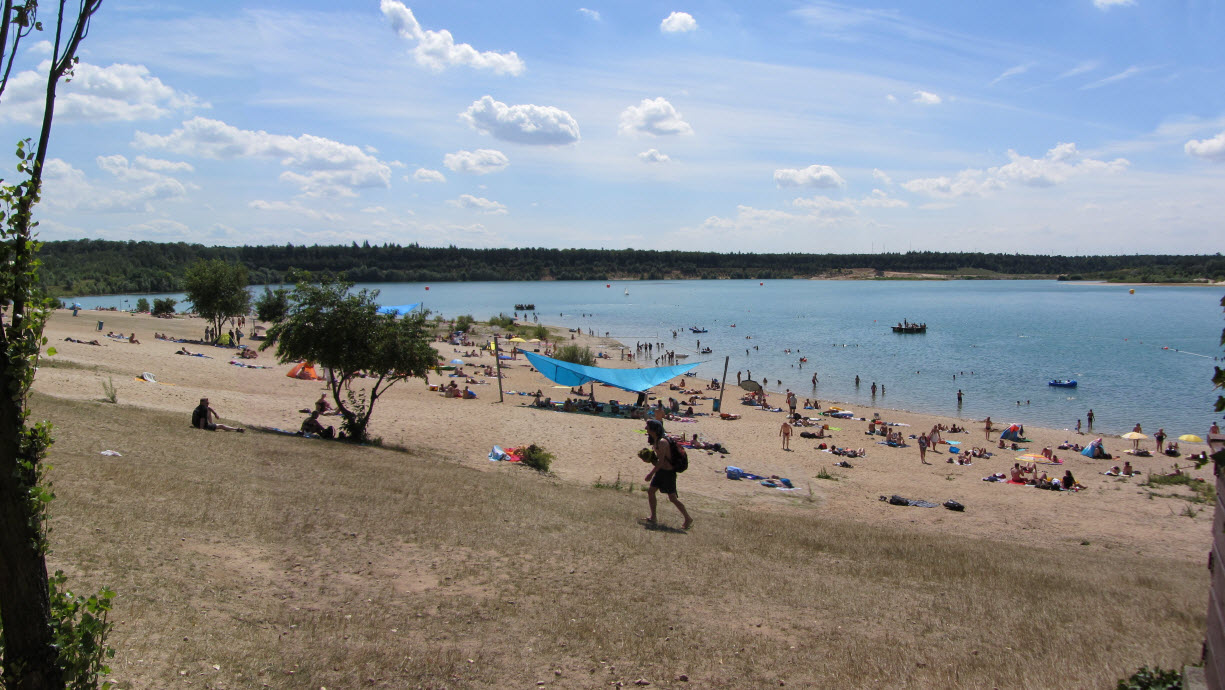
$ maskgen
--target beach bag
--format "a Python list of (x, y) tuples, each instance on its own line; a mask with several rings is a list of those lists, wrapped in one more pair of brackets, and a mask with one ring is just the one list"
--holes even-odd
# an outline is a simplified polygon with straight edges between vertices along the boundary
[(954, 500), (948, 500), (943, 504), (946, 508), (950, 510), (959, 512), (963, 512), (965, 509), (964, 505)]
[(671, 453), (671, 457), (670, 461), (674, 469), (678, 474), (686, 471), (689, 464), (687, 451), (684, 447), (679, 445), (675, 440), (669, 439)]

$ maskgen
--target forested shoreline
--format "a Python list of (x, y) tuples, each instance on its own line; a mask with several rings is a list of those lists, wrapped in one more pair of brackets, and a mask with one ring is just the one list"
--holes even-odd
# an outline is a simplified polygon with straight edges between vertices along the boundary
[(194, 244), (82, 239), (44, 243), (41, 250), (43, 284), (54, 295), (75, 295), (182, 291), (184, 271), (197, 261), (216, 259), (245, 264), (252, 284), (282, 284), (292, 268), (341, 275), (354, 282), (441, 282), (454, 281), (852, 278), (889, 279), (891, 273), (910, 273), (955, 279), (1055, 278), (1147, 283), (1175, 283), (1225, 280), (1225, 256), (1215, 255), (1139, 255), (1093, 256), (926, 252), (864, 254), (742, 253), (621, 249), (475, 248), (375, 245), (300, 246), (296, 245), (225, 247)]

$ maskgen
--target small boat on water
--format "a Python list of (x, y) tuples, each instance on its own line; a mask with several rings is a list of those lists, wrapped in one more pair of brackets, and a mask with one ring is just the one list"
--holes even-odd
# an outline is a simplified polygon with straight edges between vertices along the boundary
[(925, 333), (927, 327), (925, 323), (913, 323), (905, 320), (892, 327), (893, 332), (898, 333)]
[(700, 354), (710, 354), (713, 352), (712, 348), (706, 347), (708, 348), (703, 348), (700, 352)]
[(709, 331), (704, 328), (699, 328), (695, 326), (691, 326), (689, 330), (693, 333), (706, 333)]
[(1077, 387), (1077, 380), (1071, 379), (1059, 379), (1055, 380), (1051, 380), (1048, 382), (1048, 386), (1073, 388)]

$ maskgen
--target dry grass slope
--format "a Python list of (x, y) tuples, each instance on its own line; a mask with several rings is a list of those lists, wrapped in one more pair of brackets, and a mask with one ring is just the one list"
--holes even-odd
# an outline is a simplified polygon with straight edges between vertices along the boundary
[[(643, 527), (644, 495), (567, 485), (514, 465), (483, 473), (425, 456), (261, 433), (210, 433), (189, 429), (185, 415), (38, 396), (35, 412), (60, 423), (53, 454), (55, 490), (52, 566), (65, 568), (82, 591), (107, 582), (117, 589), (114, 674), (123, 687), (424, 688), (597, 687), (644, 678), (655, 684), (715, 688), (790, 687), (1107, 687), (1145, 663), (1172, 667), (1193, 660), (1202, 637), (1206, 573), (1196, 565), (1065, 545), (1040, 548), (879, 528), (825, 517), (817, 510), (751, 511), (713, 500), (688, 497), (698, 523), (691, 533)], [(675, 512), (664, 502), (660, 516), (676, 525)], [(123, 452), (122, 459), (99, 456), (105, 448)]]

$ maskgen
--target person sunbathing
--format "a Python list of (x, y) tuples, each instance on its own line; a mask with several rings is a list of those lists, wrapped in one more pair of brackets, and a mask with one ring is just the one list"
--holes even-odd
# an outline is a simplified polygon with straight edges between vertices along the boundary
[(311, 413), (309, 417), (302, 422), (300, 430), (303, 435), (309, 434), (313, 434), (330, 439), (335, 437), (334, 428), (330, 426), (324, 427), (319, 420), (320, 413), (316, 410)]
[(134, 332), (133, 332), (128, 339), (129, 344), (141, 344), (139, 340), (137, 340), (137, 339)]
[(1123, 476), (1132, 476), (1133, 472), (1133, 468), (1130, 464), (1130, 461), (1125, 461), (1122, 472)]
[(1014, 467), (1010, 471), (1010, 480), (1014, 483), (1024, 483), (1023, 471), (1019, 463), (1014, 463)]

